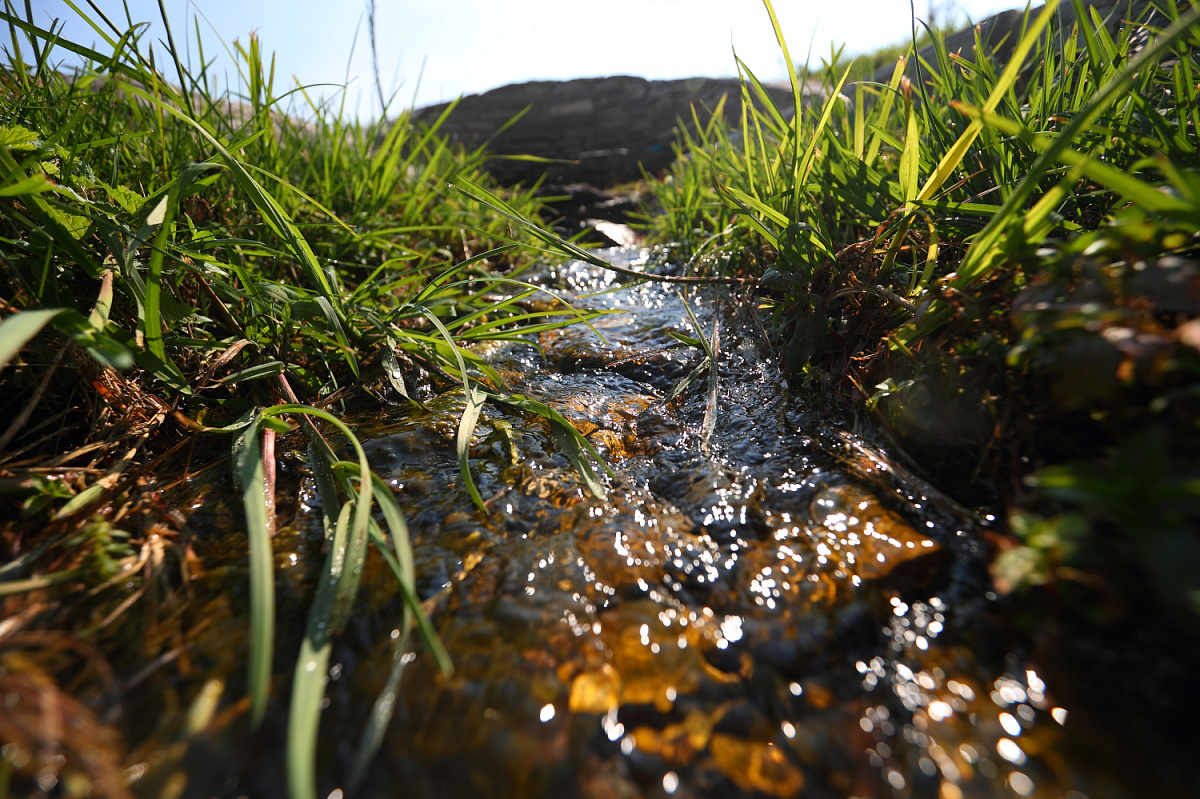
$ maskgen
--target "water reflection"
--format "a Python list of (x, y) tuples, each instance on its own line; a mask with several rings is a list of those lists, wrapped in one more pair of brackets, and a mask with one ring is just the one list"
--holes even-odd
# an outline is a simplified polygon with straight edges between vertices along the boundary
[[(1049, 711), (1044, 684), (1030, 668), (990, 677), (966, 647), (940, 642), (956, 626), (955, 607), (934, 586), (957, 590), (946, 565), (976, 553), (970, 519), (955, 516), (922, 486), (905, 484), (885, 457), (856, 440), (848, 457), (835, 445), (794, 434), (807, 409), (774, 393), (778, 378), (755, 353), (752, 337), (733, 342), (722, 366), (723, 404), (711, 455), (702, 456), (692, 435), (703, 413), (702, 399), (685, 396), (668, 407), (660, 399), (688, 363), (679, 353), (656, 351), (681, 324), (682, 308), (673, 292), (647, 285), (576, 299), (582, 306), (645, 311), (599, 319), (604, 341), (583, 327), (543, 336), (546, 365), (523, 361), (523, 390), (561, 409), (580, 430), (604, 447), (621, 476), (604, 502), (587, 499), (554, 457), (549, 436), (512, 420), (518, 468), (537, 475), (504, 496), (507, 515), (524, 520), (519, 534), (494, 528), (491, 520), (471, 521), (488, 552), (468, 570), (462, 550), (446, 545), (447, 524), (463, 500), (449, 492), (410, 510), (418, 551), (443, 550), (461, 569), (436, 609), (440, 632), (461, 667), (453, 683), (442, 683), (418, 660), (417, 677), (435, 687), (425, 699), (405, 693), (394, 763), (437, 783), (447, 768), (498, 769), (505, 785), (549, 786), (562, 759), (594, 764), (573, 778), (583, 795), (644, 795), (644, 786), (684, 795), (742, 792), (772, 795), (959, 796), (985, 788), (1029, 796), (1041, 785), (1062, 785), (1063, 773), (1042, 762), (1058, 724), (1044, 735), (1038, 716)], [(611, 279), (574, 264), (557, 277), (583, 294), (612, 288)], [(436, 467), (453, 483), (448, 451)], [(692, 303), (708, 315), (718, 306), (703, 300)], [(481, 421), (480, 439), (489, 433), (490, 408)], [(483, 795), (510, 795), (499, 787)]]
[[(405, 682), (394, 698), (395, 720), (368, 780), (367, 796), (390, 796), (398, 784), (415, 797), (648, 797), (652, 796), (911, 797), (1065, 796), (1086, 786), (1066, 745), (1067, 700), (1054, 696), (1017, 636), (990, 618), (982, 567), (986, 549), (971, 517), (849, 430), (833, 427), (801, 398), (789, 397), (742, 311), (713, 295), (688, 297), (706, 327), (721, 312), (724, 345), (718, 425), (707, 452), (700, 448), (703, 391), (662, 401), (697, 356), (671, 344), (670, 331), (689, 331), (677, 294), (656, 284), (617, 289), (612, 277), (575, 263), (542, 278), (580, 293), (578, 305), (624, 311), (596, 320), (603, 339), (581, 326), (483, 352), (519, 390), (554, 406), (605, 453), (619, 475), (600, 502), (582, 490), (549, 429), (501, 408), (486, 407), (472, 446), (472, 469), (493, 513), (482, 518), (463, 493), (453, 443), (463, 399), (454, 390), (428, 400), (426, 413), (399, 406), (356, 419), (370, 458), (396, 491), (412, 530), (420, 594), (457, 666), (453, 678), (442, 678), (422, 651), (405, 653)], [(365, 598), (333, 661), (339, 669), (322, 723), (322, 769), (336, 781), (351, 757), (339, 740), (353, 735), (384, 684), (400, 617), (392, 580), (371, 561), (364, 576)], [(298, 585), (320, 544), (317, 532), (279, 556)], [(319, 530), (315, 495), (305, 483), (297, 528)], [(204, 644), (216, 653), (230, 648), (223, 636)]]

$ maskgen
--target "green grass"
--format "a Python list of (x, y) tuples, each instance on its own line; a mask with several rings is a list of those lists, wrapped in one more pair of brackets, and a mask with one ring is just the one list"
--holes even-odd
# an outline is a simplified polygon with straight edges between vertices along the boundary
[[(852, 245), (867, 247), (875, 257), (854, 283), (915, 300), (927, 297), (934, 282), (953, 274), (948, 285), (960, 290), (989, 275), (998, 261), (1019, 259), (1047, 238), (1072, 238), (1129, 206), (1155, 218), (1165, 215), (1164, 229), (1187, 236), (1197, 231), (1195, 179), (1186, 167), (1196, 150), (1197, 66), (1189, 55), (1158, 69), (1165, 56), (1197, 44), (1194, 10), (1132, 59), (1128, 32), (1116, 42), (1101, 28), (1083, 24), (1084, 47), (1074, 46), (1074, 34), (1051, 29), (1054, 2), (1037, 18), (1030, 18), (1011, 61), (999, 65), (982, 51), (978, 64), (940, 51), (937, 65), (925, 64), (928, 85), (918, 86), (905, 79), (898, 65), (889, 84), (848, 83), (851, 66), (834, 61), (822, 74), (825, 101), (787, 119), (772, 102), (747, 64), (738, 59), (743, 78), (741, 128), (733, 132), (721, 122), (720, 107), (713, 121), (682, 141), (690, 157), (680, 160), (667, 178), (652, 184), (664, 212), (651, 222), (655, 238), (682, 242), (694, 253), (716, 241), (749, 252), (766, 243), (772, 252), (765, 282), (785, 289), (797, 306), (816, 293), (816, 272), (838, 268), (839, 254)], [(906, 343), (932, 328), (937, 313), (917, 331), (906, 330), (901, 340)], [(786, 58), (786, 42), (776, 22), (776, 33)], [(1082, 221), (1094, 210), (1099, 219)]]
[[(328, 545), (292, 682), (287, 774), (292, 796), (316, 795), (315, 749), (330, 646), (354, 605), (363, 560), (373, 550), (394, 573), (410, 626), (445, 669), (451, 667), (416, 599), (411, 549), (395, 497), (370, 471), (356, 438), (331, 409), (376, 378), (413, 403), (403, 377), (417, 368), (462, 391), (467, 401), (455, 443), (465, 492), (486, 513), (468, 458), (472, 428), (488, 401), (545, 418), (588, 491), (603, 496), (597, 453), (554, 409), (512, 391), (466, 344), (513, 338), (592, 318), (590, 314), (526, 310), (535, 287), (519, 279), (531, 249), (548, 249), (604, 267), (611, 264), (529, 222), (540, 210), (532, 190), (499, 188), (484, 171), (485, 151), (457, 149), (402, 108), (368, 125), (346, 116), (344, 94), (321, 100), (310, 87), (278, 87), (255, 37), (234, 48), (240, 91), (218, 90), (205, 64), (189, 74), (169, 38), (165, 54), (101, 19), (85, 17), (105, 46), (95, 51), (40, 28), (5, 2), (11, 61), (0, 70), (0, 387), (0, 463), (27, 527), (46, 526), (45, 538), (1, 571), (0, 596), (110, 579), (132, 550), (105, 515), (138, 498), (138, 480), (195, 436), (233, 439), (227, 467), (239, 484), (249, 546), (250, 640), (247, 675), (251, 719), (262, 720), (272, 693), (274, 603), (271, 564), (276, 440), (295, 431), (307, 439)], [(681, 125), (680, 156), (664, 179), (648, 179), (658, 205), (646, 232), (687, 258), (688, 275), (639, 278), (753, 288), (772, 320), (790, 383), (839, 378), (852, 402), (873, 412), (901, 450), (936, 474), (986, 476), (986, 499), (1009, 513), (1013, 547), (994, 563), (996, 583), (1012, 591), (1081, 589), (1105, 580), (1147, 593), (1188, 625), (1200, 614), (1200, 486), (1193, 463), (1200, 454), (1200, 352), (1195, 313), (1138, 295), (1137, 280), (1164, 255), (1195, 261), (1200, 247), (1200, 40), (1199, 9), (1182, 13), (1165, 0), (1171, 24), (1135, 55), (1128, 30), (1115, 39), (1088, 14), (1076, 31), (1053, 29), (1054, 2), (1027, 23), (1010, 62), (939, 56), (913, 84), (898, 63), (886, 85), (861, 81), (866, 68), (835, 53), (821, 69), (791, 76), (795, 116), (774, 104), (747, 62), (737, 59), (743, 90), (690, 132)], [(922, 441), (904, 421), (939, 390), (983, 415), (985, 435)], [(689, 342), (707, 356), (688, 380), (708, 372), (707, 441), (717, 401), (718, 329)], [(389, 720), (378, 708), (363, 733), (354, 773), (361, 774)], [(38, 466), (84, 455), (93, 458), (72, 482)], [(808, 76), (823, 81), (823, 99), (804, 107), (800, 87)], [(64, 50), (87, 64), (70, 78), (55, 65)], [(769, 1), (765, 5), (785, 59), (792, 58)], [(732, 128), (723, 113), (738, 101), (746, 111)], [(354, 450), (354, 460), (339, 460), (330, 437)], [(42, 560), (66, 566), (25, 580)], [(1161, 341), (1143, 355), (1126, 341)]]
[[(465, 486), (483, 513), (466, 453), (483, 402), (499, 402), (548, 419), (590, 490), (602, 495), (590, 445), (552, 409), (516, 394), (466, 344), (524, 336), (590, 318), (563, 304), (557, 312), (528, 311), (522, 303), (538, 290), (517, 277), (530, 259), (519, 250), (535, 241), (478, 201), (449, 187), (459, 182), (493, 188), (519, 214), (532, 217), (541, 209), (531, 189), (498, 189), (483, 169), (486, 152), (452, 146), (433, 125), (415, 123), (409, 110), (386, 106), (380, 120), (367, 124), (346, 116), (344, 91), (324, 99), (308, 86), (276, 87), (273, 66), (254, 36), (232, 49), (240, 91), (218, 90), (197, 28), (198, 70), (185, 71), (168, 24), (167, 52), (141, 41), (139, 26), (126, 31), (79, 12), (104, 44), (99, 51), (58, 37), (6, 3), (1, 15), (12, 37), (8, 63), (0, 72), (0, 248), (4, 261), (0, 361), (7, 432), (2, 467), (15, 478), (28, 525), (39, 519), (66, 526), (138, 494), (133, 479), (180, 439), (169, 419), (190, 435), (234, 437), (230, 468), (240, 487), (249, 547), (250, 623), (247, 679), (252, 723), (261, 723), (267, 711), (275, 652), (272, 550), (276, 438), (302, 428), (321, 496), (328, 550), (293, 678), (287, 751), (289, 792), (298, 798), (316, 795), (315, 750), (330, 647), (354, 605), (364, 559), (372, 546), (393, 570), (411, 623), (446, 671), (451, 665), (415, 597), (412, 558), (404, 522), (390, 490), (371, 474), (355, 435), (327, 408), (372, 378), (363, 365), (382, 363), (391, 388), (408, 397), (404, 376), (417, 368), (461, 384), (469, 399), (457, 442)], [(69, 485), (60, 475), (21, 477), (24, 467), (67, 461), (85, 452), (110, 453), (106, 466)], [(105, 389), (55, 385), (54, 372), (68, 352), (84, 352), (107, 373), (68, 357), (69, 367)], [(364, 733), (358, 771), (370, 759), (388, 720), (377, 713)], [(29, 422), (40, 402), (67, 421), (50, 437)], [(8, 594), (83, 576), (70, 569), (40, 580), (5, 583)], [(326, 434), (351, 442), (358, 460), (346, 464), (337, 458)], [(57, 67), (61, 53), (85, 64), (69, 76)], [(79, 391), (86, 405), (108, 408), (91, 420), (79, 408)], [(133, 415), (142, 434), (129, 440)]]
[[(974, 59), (948, 55), (935, 30), (937, 62), (923, 64), (924, 83), (911, 82), (899, 60), (887, 85), (851, 79), (864, 70), (835, 56), (820, 73), (824, 98), (790, 117), (771, 101), (747, 63), (737, 60), (742, 79), (740, 126), (731, 129), (719, 106), (711, 122), (681, 136), (681, 157), (663, 179), (649, 181), (658, 207), (646, 226), (654, 240), (673, 243), (697, 270), (714, 261), (760, 281), (761, 305), (772, 313), (787, 375), (798, 384), (822, 374), (841, 378), (851, 402), (872, 409), (898, 449), (965, 494), (1011, 512), (1020, 553), (997, 560), (997, 581), (1014, 590), (1040, 585), (1120, 583), (1131, 597), (1153, 592), (1167, 611), (1194, 625), (1200, 616), (1200, 541), (1183, 529), (1200, 524), (1200, 491), (1191, 476), (1200, 445), (1195, 419), (1200, 359), (1184, 331), (1196, 312), (1137, 289), (1140, 271), (1166, 274), (1157, 265), (1164, 256), (1194, 261), (1200, 251), (1200, 9), (1159, 3), (1169, 21), (1135, 52), (1132, 25), (1113, 38), (1098, 16), (1075, 1), (1079, 23), (1067, 31), (1054, 28), (1056, 2), (1026, 21), (1010, 61), (1001, 63), (980, 47)], [(1155, 489), (1127, 465), (1149, 458), (1186, 477)], [(939, 408), (943, 438), (918, 435), (906, 421), (924, 409)], [(981, 433), (965, 434), (946, 421), (955, 406), (976, 409)], [(1116, 343), (1142, 334), (1162, 343), (1155, 358)], [(768, 0), (767, 11), (785, 58), (791, 57)], [(1071, 545), (1041, 531), (1060, 528), (1071, 531)], [(1060, 514), (1043, 525), (1031, 509)], [(1081, 294), (1097, 298), (1091, 305), (1068, 300)], [(800, 75), (793, 77), (794, 99), (800, 99)], [(1033, 293), (1051, 301), (1031, 306)], [(1078, 520), (1089, 530), (1080, 543)]]

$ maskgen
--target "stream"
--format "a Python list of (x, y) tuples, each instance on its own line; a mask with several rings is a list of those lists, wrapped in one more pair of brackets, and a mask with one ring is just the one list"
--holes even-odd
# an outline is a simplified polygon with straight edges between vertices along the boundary
[[(381, 691), (395, 716), (357, 797), (933, 797), (1042, 796), (1078, 799), (1138, 795), (1108, 753), (1049, 689), (1027, 636), (1004, 621), (986, 569), (991, 549), (982, 533), (993, 520), (959, 507), (878, 448), (867, 424), (831, 413), (817, 394), (790, 395), (753, 314), (716, 290), (692, 291), (688, 298), (708, 337), (720, 319), (717, 398), (711, 437), (704, 429), (709, 383), (703, 376), (669, 404), (663, 399), (700, 359), (697, 349), (673, 344), (669, 331), (694, 336), (677, 289), (656, 282), (621, 288), (610, 274), (576, 262), (544, 271), (540, 279), (582, 307), (622, 310), (584, 325), (542, 334), (539, 343), (497, 342), (479, 350), (517, 391), (551, 405), (588, 436), (615, 472), (603, 501), (588, 495), (544, 422), (487, 405), (472, 445), (472, 470), (490, 513), (478, 513), (461, 484), (453, 443), (464, 401), (461, 388), (426, 398), (427, 412), (397, 404), (347, 418), (365, 442), (371, 464), (397, 492), (411, 531), (421, 596), (456, 668), (444, 678), (422, 646), (398, 654), (405, 669), (397, 692), (386, 685), (401, 611), (393, 578), (376, 556), (369, 559), (356, 614), (334, 648), (320, 747), (321, 796), (339, 796), (366, 720)], [(283, 456), (283, 474), (301, 489), (280, 501), (281, 529), (275, 540), (279, 605), (275, 687), (266, 730), (251, 735), (244, 722), (244, 546), (223, 535), (196, 533), (195, 551), (214, 566), (196, 581), (205, 619), (177, 676), (166, 668), (148, 678), (142, 706), (127, 708), (128, 734), (148, 768), (133, 790), (144, 796), (281, 796), (285, 791), (281, 765), (288, 685), (323, 544), (314, 490), (300, 453)], [(215, 492), (196, 497), (192, 529), (239, 529), (236, 506)], [(633, 269), (646, 263), (645, 251), (612, 248), (603, 255)]]

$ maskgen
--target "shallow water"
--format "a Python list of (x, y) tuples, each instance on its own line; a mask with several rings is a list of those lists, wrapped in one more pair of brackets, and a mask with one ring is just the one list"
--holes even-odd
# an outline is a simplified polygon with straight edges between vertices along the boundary
[[(1158, 794), (1155, 781), (1141, 794), (1069, 707), (1047, 686), (1027, 637), (1000, 618), (987, 574), (986, 524), (906, 471), (809, 392), (790, 394), (747, 312), (714, 290), (687, 298), (708, 334), (720, 318), (718, 401), (712, 438), (703, 436), (707, 377), (669, 404), (662, 399), (699, 359), (688, 347), (667, 350), (670, 330), (693, 335), (677, 291), (655, 284), (613, 289), (610, 275), (575, 263), (543, 276), (548, 285), (566, 290), (578, 306), (624, 310), (596, 321), (597, 333), (581, 325), (525, 343), (490, 345), (485, 353), (517, 391), (551, 404), (591, 439), (616, 473), (602, 501), (586, 493), (544, 424), (489, 405), (471, 446), (474, 475), (491, 513), (477, 513), (461, 486), (453, 446), (462, 391), (431, 397), (424, 413), (399, 405), (349, 419), (364, 440), (372, 465), (396, 490), (411, 529), (422, 597), (455, 664), (453, 677), (441, 677), (426, 652), (401, 653), (406, 665), (388, 735), (359, 795), (434, 797), (955, 797), (972, 796), (1102, 797)], [(286, 698), (275, 697), (267, 732), (251, 737), (238, 721), (239, 671), (235, 596), (211, 601), (213, 623), (192, 648), (202, 667), (176, 696), (158, 680), (182, 718), (209, 689), (212, 706), (195, 733), (149, 734), (144, 750), (152, 774), (134, 787), (142, 795), (277, 795), (283, 792), (279, 761)], [(343, 784), (366, 718), (388, 677), (400, 607), (390, 574), (372, 559), (355, 616), (336, 648), (321, 736), (321, 796)], [(322, 543), (312, 490), (298, 455), (284, 461), (302, 487), (296, 504), (281, 503), (296, 521), (276, 538), (280, 597), (276, 695), (284, 695)], [(214, 501), (198, 508), (192, 524), (219, 523), (227, 507)], [(644, 256), (634, 249), (607, 252), (636, 267)]]

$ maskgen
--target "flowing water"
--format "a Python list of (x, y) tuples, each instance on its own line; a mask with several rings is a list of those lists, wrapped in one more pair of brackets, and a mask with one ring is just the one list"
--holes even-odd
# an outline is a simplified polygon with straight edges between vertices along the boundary
[[(663, 399), (701, 356), (667, 334), (695, 335), (676, 289), (653, 283), (620, 288), (608, 274), (575, 262), (542, 275), (582, 307), (623, 311), (525, 343), (492, 344), (483, 352), (515, 390), (554, 406), (597, 446), (616, 474), (603, 501), (587, 494), (544, 423), (489, 405), (472, 445), (472, 468), (490, 513), (478, 513), (462, 488), (452, 443), (464, 401), (461, 389), (427, 397), (427, 412), (399, 404), (352, 418), (375, 469), (395, 488), (411, 528), (421, 595), (454, 662), (455, 674), (443, 678), (425, 651), (393, 652), (401, 608), (390, 573), (371, 559), (356, 614), (335, 649), (321, 736), (322, 797), (342, 785), (375, 699), (384, 691), (395, 717), (357, 797), (787, 797), (1136, 796), (1135, 787), (1074, 708), (1049, 688), (1027, 637), (1002, 619), (987, 573), (986, 519), (961, 508), (900, 466), (812, 391), (789, 393), (749, 309), (714, 289), (689, 295), (706, 337), (720, 323), (717, 391), (711, 436), (704, 431), (710, 384), (705, 374), (671, 403)], [(283, 460), (300, 493), (280, 508), (296, 520), (276, 537), (280, 598), (276, 689), (266, 733), (248, 734), (239, 697), (244, 572), (232, 565), (203, 578), (225, 582), (181, 677), (154, 676), (154, 701), (131, 711), (146, 741), (147, 776), (133, 787), (146, 796), (264, 796), (284, 793), (279, 762), (289, 669), (301, 632), (323, 541), (312, 487), (298, 455)], [(199, 500), (192, 525), (237, 530), (236, 504)], [(240, 565), (244, 551), (226, 535), (197, 540), (201, 556)], [(394, 655), (405, 668), (398, 692), (386, 684)], [(636, 268), (645, 254), (613, 249), (608, 255)]]

